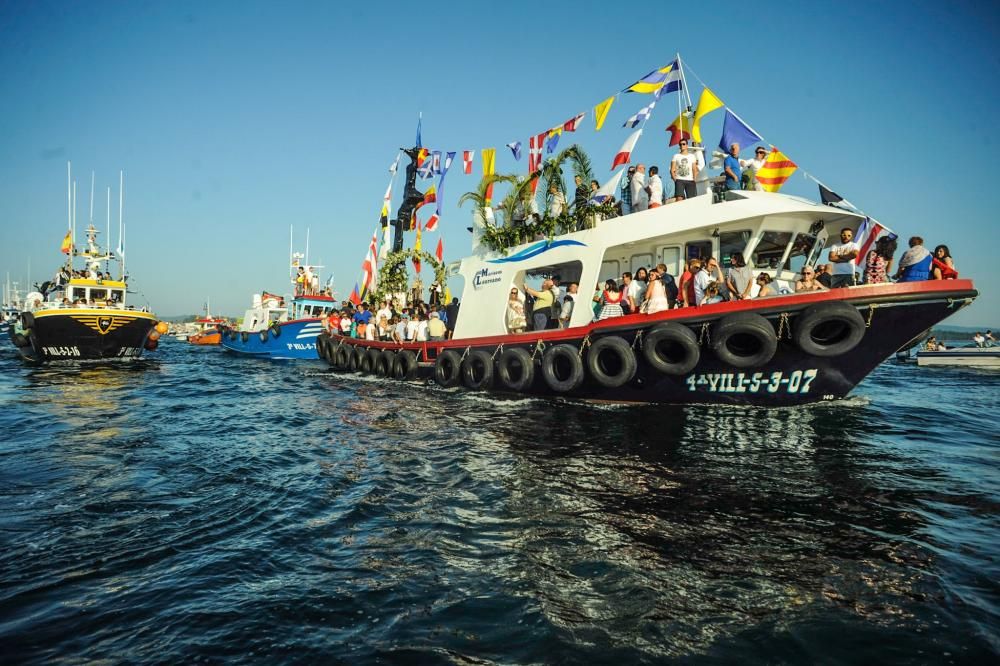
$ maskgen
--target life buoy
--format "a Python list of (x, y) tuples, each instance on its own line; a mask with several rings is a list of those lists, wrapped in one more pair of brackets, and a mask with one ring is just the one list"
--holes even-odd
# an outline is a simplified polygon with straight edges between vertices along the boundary
[(462, 381), (467, 388), (474, 390), (483, 390), (488, 389), (492, 386), (493, 376), (493, 362), (492, 357), (487, 351), (476, 350), (470, 352), (462, 364)]
[(549, 388), (560, 393), (571, 391), (578, 387), (584, 379), (584, 368), (578, 352), (574, 346), (567, 344), (560, 344), (547, 349), (544, 353), (541, 364), (542, 376)]
[(396, 354), (393, 365), (392, 376), (400, 380), (411, 381), (417, 378), (418, 370), (418, 361), (415, 353), (408, 350), (403, 350)]
[(362, 361), (365, 355), (365, 352), (363, 348), (356, 346), (352, 348), (348, 368), (350, 372), (361, 372), (361, 367)]
[(276, 338), (281, 337), (281, 328), (278, 323), (274, 323), (270, 328), (271, 334)]
[(521, 348), (507, 348), (499, 355), (496, 365), (496, 375), (499, 382), (504, 389), (516, 392), (524, 391), (532, 385), (534, 378), (534, 363), (529, 352)]
[(267, 343), (268, 339), (269, 338), (267, 329), (260, 331), (258, 335), (259, 338), (262, 343)]
[(240, 336), (241, 340), (243, 343), (247, 343), (249, 338), (249, 333), (245, 331), (241, 332)]
[(608, 336), (599, 339), (590, 345), (587, 354), (586, 366), (590, 376), (601, 386), (607, 388), (617, 388), (629, 382), (634, 376), (638, 366), (630, 344), (618, 336)]
[(383, 350), (378, 355), (375, 362), (374, 369), (376, 376), (381, 377), (390, 377), (391, 375), (394, 362), (394, 352), (387, 350)]
[(728, 315), (717, 325), (712, 333), (712, 347), (719, 360), (728, 365), (739, 368), (749, 368), (762, 366), (772, 359), (777, 349), (777, 339), (772, 325), (762, 316), (756, 313), (745, 312)]
[(445, 388), (450, 388), (456, 386), (459, 381), (461, 373), (461, 359), (458, 353), (452, 350), (445, 350), (438, 355), (435, 361), (434, 372), (434, 380), (441, 386)]
[(864, 336), (866, 329), (865, 319), (856, 308), (844, 302), (830, 302), (818, 304), (809, 308), (794, 321), (793, 338), (798, 347), (805, 353), (820, 357), (829, 357), (841, 355), (850, 351), (858, 345)]
[(642, 338), (642, 354), (647, 363), (655, 370), (661, 373), (671, 375), (682, 375), (688, 373), (698, 364), (700, 357), (700, 349), (694, 332), (686, 326), (676, 322), (668, 322), (654, 327)]
[(372, 348), (365, 352), (360, 365), (360, 369), (363, 374), (371, 374), (375, 372), (378, 359), (380, 353), (379, 350)]

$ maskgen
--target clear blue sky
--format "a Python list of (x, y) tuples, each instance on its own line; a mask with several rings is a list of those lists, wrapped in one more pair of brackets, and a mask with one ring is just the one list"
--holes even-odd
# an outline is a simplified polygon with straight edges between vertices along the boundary
[[(30, 256), (34, 282), (55, 270), (66, 223), (66, 160), (72, 160), (78, 185), (78, 223), (87, 221), (90, 171), (97, 171), (96, 219), (104, 229), (104, 188), (126, 171), (127, 250), (132, 283), (162, 316), (197, 312), (207, 297), (224, 314), (241, 314), (255, 290), (287, 291), (288, 227), (293, 224), (300, 241), (311, 227), (310, 260), (333, 270), (341, 297), (354, 285), (388, 180), (387, 168), (399, 147), (412, 144), (417, 113), (423, 111), (424, 145), (446, 151), (498, 147), (498, 172), (526, 171), (526, 157), (515, 163), (503, 144), (528, 137), (586, 110), (585, 130), (563, 137), (560, 148), (575, 139), (588, 151), (601, 178), (628, 132), (620, 124), (651, 98), (633, 95), (617, 101), (602, 132), (594, 133), (591, 107), (680, 52), (690, 67), (720, 98), (798, 164), (904, 237), (915, 234), (950, 245), (960, 273), (974, 278), (983, 296), (950, 323), (1000, 326), (996, 157), (1000, 124), (1000, 22), (996, 3), (887, 2), (787, 3), (545, 3), (512, 1), (501, 3), (10, 2), (0, 5), (0, 272), (24, 281)], [(470, 211), (454, 204), (479, 178), (461, 174), (460, 164), (448, 177), (441, 228), (447, 261), (468, 254)], [(665, 166), (671, 153), (663, 129), (677, 113), (670, 95), (653, 114), (634, 159)], [(722, 111), (702, 124), (706, 144), (718, 143)], [(797, 175), (784, 190), (816, 198), (816, 186)], [(423, 245), (433, 251), (438, 234), (427, 233)], [(691, 75), (692, 98), (701, 90)]]

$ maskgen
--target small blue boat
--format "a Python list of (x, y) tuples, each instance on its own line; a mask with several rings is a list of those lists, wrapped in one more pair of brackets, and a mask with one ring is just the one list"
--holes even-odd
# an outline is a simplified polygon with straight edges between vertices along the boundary
[(221, 346), (228, 351), (253, 356), (276, 359), (318, 359), (316, 339), (323, 330), (323, 316), (337, 307), (333, 297), (319, 294), (296, 296), (292, 301), (291, 314), (282, 298), (266, 293), (254, 296), (254, 307), (246, 311), (242, 325), (238, 328), (221, 327)]

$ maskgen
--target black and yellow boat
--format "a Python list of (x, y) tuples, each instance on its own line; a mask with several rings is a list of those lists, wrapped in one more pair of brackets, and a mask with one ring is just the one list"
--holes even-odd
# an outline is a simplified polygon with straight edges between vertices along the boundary
[[(97, 231), (91, 224), (87, 230), (87, 248), (78, 254), (69, 239), (64, 243), (64, 249), (70, 257), (55, 279), (25, 297), (24, 308), (10, 330), (10, 337), (22, 357), (31, 363), (58, 360), (137, 359), (144, 350), (155, 350), (160, 336), (168, 327), (146, 308), (136, 308), (127, 304), (128, 289), (125, 279), (112, 279), (110, 273), (98, 270), (103, 262), (106, 269), (115, 256), (111, 253), (102, 253), (96, 242)], [(74, 271), (72, 261), (73, 256), (83, 256), (85, 264), (84, 270)]]

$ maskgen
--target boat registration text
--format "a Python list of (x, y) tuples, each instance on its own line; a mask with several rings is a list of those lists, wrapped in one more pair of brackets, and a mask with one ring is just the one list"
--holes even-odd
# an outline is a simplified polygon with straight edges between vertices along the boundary
[(811, 382), (818, 376), (818, 369), (808, 369), (789, 372), (776, 371), (769, 373), (758, 372), (752, 373), (703, 373), (689, 375), (685, 381), (691, 391), (703, 390), (714, 393), (756, 393), (764, 391), (771, 393), (782, 391), (795, 394), (809, 393)]

